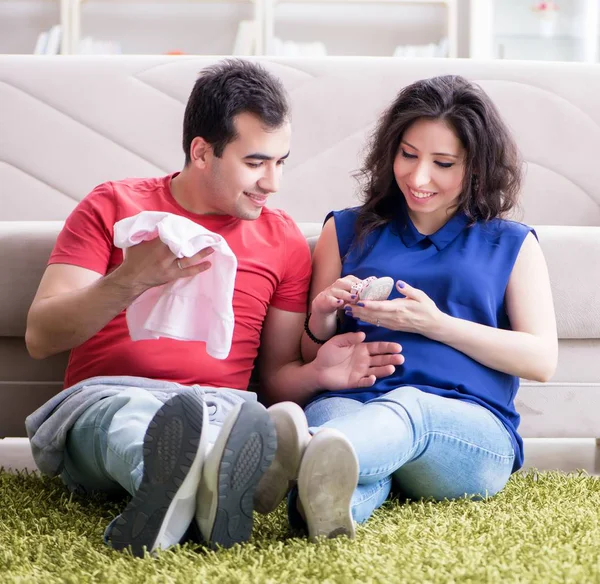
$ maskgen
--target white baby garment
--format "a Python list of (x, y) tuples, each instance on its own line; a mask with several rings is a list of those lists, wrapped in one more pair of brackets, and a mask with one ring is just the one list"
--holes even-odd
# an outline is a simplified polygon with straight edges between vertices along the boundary
[(237, 259), (223, 237), (212, 232), (184, 217), (164, 212), (143, 211), (137, 215), (118, 221), (114, 226), (114, 245), (124, 250), (139, 243), (159, 237), (170, 249), (177, 258), (189, 257), (209, 246), (215, 250), (207, 259), (213, 264), (211, 268), (192, 277), (178, 279), (170, 283), (152, 288), (140, 295), (126, 310), (126, 318), (130, 335), (133, 341), (163, 337), (180, 340), (205, 341), (207, 353), (216, 359), (226, 359), (231, 347), (234, 325), (234, 318), (232, 302), (237, 266)]

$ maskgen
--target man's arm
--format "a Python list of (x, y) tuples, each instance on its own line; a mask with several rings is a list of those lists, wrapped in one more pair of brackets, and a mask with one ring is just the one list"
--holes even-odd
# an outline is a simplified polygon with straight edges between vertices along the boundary
[[(326, 341), (335, 335), (337, 326), (337, 308), (344, 305), (340, 303), (331, 309), (328, 314), (318, 314), (314, 309), (313, 302), (316, 296), (334, 283), (341, 275), (342, 265), (338, 247), (335, 223), (332, 216), (326, 223), (318, 239), (312, 258), (312, 275), (309, 296), (309, 303), (311, 315), (308, 325), (309, 329), (316, 338)], [(316, 356), (319, 346), (304, 332), (301, 342), (301, 350), (304, 361), (310, 363)]]
[(318, 386), (316, 369), (312, 363), (306, 365), (302, 362), (300, 352), (300, 341), (303, 329), (304, 314), (277, 309), (271, 306), (268, 310), (263, 326), (259, 356), (259, 369), (261, 388), (261, 395), (268, 403), (275, 403), (279, 401), (292, 401), (302, 405), (308, 401), (317, 392)]
[(306, 365), (301, 359), (300, 350), (300, 342), (303, 330), (304, 314), (285, 311), (270, 306), (264, 323), (259, 354), (259, 368), (262, 397), (268, 402), (291, 401), (303, 405), (318, 392), (325, 390), (344, 389), (373, 386), (377, 378), (387, 376), (393, 373), (396, 365), (404, 363), (400, 344), (384, 342), (364, 343), (364, 333), (350, 333), (336, 336), (320, 348), (316, 358)]
[(44, 274), (28, 315), (25, 339), (28, 351), (33, 358), (41, 359), (77, 346), (89, 339), (132, 302), (135, 297), (125, 287), (120, 285), (114, 274), (104, 277), (96, 272), (77, 266), (62, 264), (49, 265)]
[(132, 303), (138, 296), (148, 289), (182, 277), (190, 277), (209, 268), (209, 262), (198, 263), (213, 251), (209, 248), (201, 251), (193, 257), (179, 260), (184, 268), (180, 270), (176, 263), (176, 259), (167, 246), (159, 239), (141, 243), (127, 250), (123, 263), (111, 273), (104, 276), (94, 271), (77, 266), (64, 264), (52, 264), (46, 269), (28, 315), (25, 338), (28, 351), (33, 358), (41, 359), (73, 348), (80, 345), (89, 339)]

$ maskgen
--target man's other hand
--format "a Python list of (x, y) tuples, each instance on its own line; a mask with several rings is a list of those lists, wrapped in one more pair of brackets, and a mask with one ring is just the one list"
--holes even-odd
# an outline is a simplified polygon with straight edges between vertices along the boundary
[(364, 343), (365, 333), (360, 332), (337, 335), (331, 339), (320, 348), (313, 363), (318, 372), (319, 384), (323, 389), (332, 390), (348, 389), (373, 386), (377, 378), (391, 375), (394, 371), (395, 367), (404, 363), (404, 358), (401, 354), (402, 348), (400, 344), (391, 342), (372, 342)]

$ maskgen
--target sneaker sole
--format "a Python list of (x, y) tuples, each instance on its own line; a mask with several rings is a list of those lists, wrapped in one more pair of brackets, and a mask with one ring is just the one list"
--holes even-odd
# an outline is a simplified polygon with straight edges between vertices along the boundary
[(310, 440), (306, 418), (302, 408), (293, 402), (285, 402), (271, 407), (267, 410), (274, 423), (277, 435), (277, 449), (274, 461), (259, 482), (254, 499), (254, 507), (257, 512), (264, 514), (274, 511), (280, 504), (288, 492), (291, 485), (297, 479), (300, 465), (306, 447)]
[[(198, 490), (198, 500), (196, 518), (204, 539), (213, 548), (219, 546), (225, 548), (247, 541), (251, 535), (253, 524), (253, 499), (256, 488), (261, 478), (274, 459), (277, 443), (275, 427), (264, 407), (256, 402), (245, 402), (228, 416), (210, 455), (210, 459), (218, 461), (218, 468), (212, 468), (207, 464), (204, 470), (205, 475)], [(210, 491), (209, 482), (216, 486), (216, 492)], [(201, 513), (203, 507), (208, 507), (205, 518)]]
[(306, 517), (308, 527), (309, 537), (313, 541), (319, 537), (333, 538), (344, 535), (354, 539), (355, 529), (351, 511), (351, 501), (358, 482), (359, 464), (353, 448), (341, 432), (331, 429), (325, 429), (315, 434), (308, 445), (301, 464), (298, 480), (299, 495)]
[(186, 391), (172, 398), (162, 406), (151, 421), (145, 436), (143, 448), (144, 460), (144, 471), (141, 484), (130, 502), (113, 526), (110, 538), (112, 547), (120, 551), (130, 546), (134, 555), (143, 556), (144, 548), (151, 553), (158, 548), (166, 548), (179, 543), (194, 517), (197, 487), (201, 476), (203, 457), (207, 444), (202, 431), (208, 421), (208, 414), (202, 398), (193, 392)]

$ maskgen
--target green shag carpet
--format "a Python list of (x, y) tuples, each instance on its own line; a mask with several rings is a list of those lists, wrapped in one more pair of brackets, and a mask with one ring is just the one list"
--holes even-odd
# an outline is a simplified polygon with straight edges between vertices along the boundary
[(284, 506), (268, 517), (257, 515), (251, 542), (227, 550), (211, 551), (191, 543), (142, 559), (113, 551), (102, 543), (103, 528), (125, 503), (100, 498), (84, 499), (71, 495), (57, 479), (42, 478), (34, 474), (11, 474), (0, 471), (0, 583), (49, 583), (202, 583), (257, 582), (287, 584), (308, 582), (349, 583), (353, 582), (448, 583), (600, 583), (600, 480), (584, 473), (570, 474), (532, 471), (514, 474), (504, 491), (492, 499), (476, 502), (465, 500), (437, 503), (428, 501), (410, 502), (391, 500), (378, 510), (367, 524), (358, 527), (356, 539), (323, 540), (315, 544), (288, 533)]

